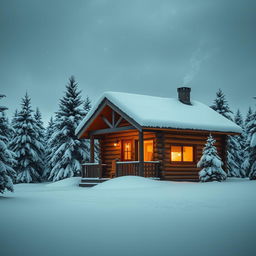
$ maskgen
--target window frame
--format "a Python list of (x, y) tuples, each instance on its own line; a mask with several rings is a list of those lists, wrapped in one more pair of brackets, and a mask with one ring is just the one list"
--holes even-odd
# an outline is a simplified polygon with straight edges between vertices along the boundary
[[(170, 162), (174, 164), (178, 164), (189, 165), (194, 164), (196, 161), (196, 146), (191, 144), (171, 144), (170, 147)], [(193, 161), (183, 161), (183, 147), (192, 147), (193, 153)], [(181, 148), (181, 161), (172, 161), (172, 156), (171, 158), (172, 149), (171, 151), (172, 146), (182, 147)]]
[[(126, 140), (122, 140), (121, 156), (123, 162), (124, 161), (132, 161), (133, 159), (133, 140), (131, 139), (124, 139)], [(129, 159), (124, 159), (125, 155), (125, 146), (124, 146), (128, 141), (131, 145), (130, 154), (131, 152), (131, 158)]]

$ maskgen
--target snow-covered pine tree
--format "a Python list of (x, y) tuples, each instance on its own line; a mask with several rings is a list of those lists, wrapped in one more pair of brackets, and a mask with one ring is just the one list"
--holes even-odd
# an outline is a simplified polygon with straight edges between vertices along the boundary
[(81, 162), (82, 162), (88, 149), (85, 141), (78, 139), (75, 134), (75, 130), (82, 118), (85, 114), (82, 108), (83, 101), (81, 99), (81, 93), (78, 89), (78, 86), (73, 76), (69, 80), (64, 97), (60, 100), (59, 109), (56, 116), (55, 130), (51, 138), (51, 142), (53, 146), (50, 162), (51, 166), (53, 167), (50, 173), (49, 179), (55, 181), (66, 178), (74, 176), (80, 175)]
[(47, 127), (46, 126), (45, 137), (45, 167), (43, 175), (43, 179), (48, 180), (52, 166), (51, 167), (50, 162), (52, 151), (52, 150), (54, 147), (51, 142), (51, 138), (54, 132), (55, 127), (55, 123), (53, 117), (51, 117)]
[(216, 147), (214, 145), (216, 141), (214, 139), (210, 134), (207, 140), (207, 142), (203, 150), (203, 153), (201, 158), (197, 164), (197, 167), (201, 168), (201, 170), (199, 173), (199, 177), (200, 181), (204, 182), (213, 181), (223, 181), (226, 179), (227, 175), (223, 169), (222, 168), (222, 162), (219, 156), (218, 155)]
[(249, 176), (251, 166), (250, 157), (250, 142), (249, 133), (251, 121), (253, 120), (253, 112), (251, 108), (252, 107), (249, 107), (244, 123), (244, 128), (243, 133), (242, 135), (244, 139), (243, 158), (244, 159), (241, 166), (243, 171), (246, 173), (246, 176)]
[(85, 114), (86, 116), (88, 112), (89, 112), (91, 108), (91, 101), (89, 97), (87, 96), (84, 103), (83, 107), (85, 112)]
[(228, 176), (230, 177), (245, 177), (245, 173), (241, 170), (241, 164), (242, 160), (240, 155), (241, 151), (241, 146), (238, 141), (236, 136), (229, 136), (228, 140), (227, 159), (227, 164)]
[[(236, 147), (239, 145), (234, 137), (235, 136), (228, 136), (227, 145), (227, 162), (228, 176), (238, 177), (240, 176), (240, 172), (239, 167), (240, 169), (239, 163), (237, 158), (238, 154), (237, 150), (241, 149)], [(225, 117), (230, 120), (233, 121), (232, 116), (231, 116), (233, 113), (230, 108), (225, 96), (221, 89), (219, 89), (216, 94), (216, 100), (215, 98), (213, 105), (210, 107), (213, 109), (217, 112)]]
[[(18, 110), (16, 109), (13, 116), (11, 120), (11, 122), (10, 126), (13, 127), (14, 127), (15, 121), (18, 115)], [(14, 136), (14, 134), (15, 130), (13, 129), (11, 129), (10, 139), (11, 138), (15, 137)]]
[(16, 154), (16, 162), (15, 169), (17, 173), (17, 177), (16, 182), (21, 183), (40, 182), (40, 177), (38, 171), (41, 165), (41, 157), (40, 153), (43, 147), (40, 141), (38, 141), (36, 127), (36, 122), (34, 117), (32, 114), (31, 103), (31, 99), (26, 92), (24, 99), (23, 97), (21, 105), (21, 110), (18, 114), (14, 121), (14, 126), (15, 132), (11, 144), (13, 150)]
[(216, 94), (216, 99), (214, 101), (213, 105), (210, 107), (213, 109), (217, 112), (224, 116), (225, 117), (231, 120), (232, 120), (231, 114), (233, 113), (230, 109), (229, 105), (224, 94), (221, 89), (219, 89)]
[(238, 147), (235, 153), (234, 151), (234, 155), (236, 158), (235, 160), (239, 168), (237, 171), (237, 173), (238, 177), (242, 177), (242, 178), (246, 177), (246, 173), (242, 166), (244, 159), (244, 151), (245, 139), (243, 135), (244, 133), (244, 124), (243, 120), (242, 115), (239, 109), (238, 109), (234, 117), (234, 122), (241, 127), (243, 131), (241, 135), (237, 135), (233, 136), (234, 138), (234, 139), (239, 146), (239, 149)]
[(36, 122), (35, 124), (35, 128), (37, 136), (37, 141), (39, 141), (41, 143), (42, 147), (39, 152), (40, 156), (38, 164), (38, 172), (41, 177), (43, 176), (43, 174), (45, 166), (45, 129), (43, 125), (42, 116), (40, 111), (39, 108), (36, 108), (36, 110), (34, 116)]
[(250, 144), (249, 145), (249, 159), (250, 167), (249, 178), (252, 180), (256, 180), (256, 112), (252, 115), (252, 119), (248, 124), (248, 140)]
[[(9, 147), (9, 140), (11, 129), (10, 127), (7, 119), (4, 112), (7, 108), (3, 106), (0, 106), (0, 193), (4, 193), (5, 190), (13, 191), (13, 181), (15, 178), (16, 173), (15, 172), (13, 168), (13, 166), (15, 163), (15, 156), (14, 152), (11, 151)], [(4, 96), (4, 95), (0, 95), (0, 99), (6, 96)]]

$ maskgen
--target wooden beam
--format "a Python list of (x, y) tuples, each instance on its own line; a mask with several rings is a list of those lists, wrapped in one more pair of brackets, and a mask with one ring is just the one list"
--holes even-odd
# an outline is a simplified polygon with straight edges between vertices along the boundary
[(108, 106), (109, 106), (117, 113), (125, 119), (131, 124), (135, 127), (140, 131), (142, 130), (142, 129), (141, 125), (136, 122), (135, 120), (130, 117), (115, 105), (107, 99), (106, 100)]
[(121, 115), (120, 117), (117, 122), (116, 121), (115, 127), (119, 127), (118, 126), (122, 120), (123, 119)]
[(104, 115), (101, 115), (101, 117), (106, 124), (111, 128), (113, 128), (113, 126), (112, 125)]
[(94, 163), (94, 137), (92, 134), (90, 137), (90, 162), (93, 163)]
[(103, 129), (92, 131), (88, 134), (92, 135), (96, 135), (101, 134), (111, 133), (123, 131), (128, 130), (135, 130), (136, 128), (132, 126), (125, 126), (121, 127), (113, 128)]
[(116, 111), (112, 110), (112, 127), (115, 127), (115, 112)]
[(144, 146), (143, 131), (139, 131), (139, 175), (143, 177), (144, 175)]

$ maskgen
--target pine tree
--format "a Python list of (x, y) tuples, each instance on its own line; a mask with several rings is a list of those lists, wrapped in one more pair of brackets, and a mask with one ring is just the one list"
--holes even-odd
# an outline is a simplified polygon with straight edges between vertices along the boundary
[(51, 138), (51, 142), (53, 146), (53, 149), (51, 155), (50, 163), (53, 168), (50, 173), (49, 179), (55, 181), (66, 178), (74, 176), (80, 175), (81, 162), (82, 162), (86, 153), (87, 147), (85, 141), (78, 139), (75, 134), (75, 130), (85, 113), (82, 108), (81, 92), (78, 89), (77, 83), (75, 81), (74, 77), (71, 77), (67, 86), (66, 87), (66, 91), (64, 97), (60, 100), (59, 109), (56, 115), (56, 120), (54, 132)]
[(252, 115), (252, 119), (248, 124), (248, 135), (249, 151), (249, 159), (250, 167), (249, 178), (252, 180), (256, 180), (256, 112)]
[(234, 113), (231, 111), (225, 96), (221, 89), (220, 88), (216, 94), (216, 99), (214, 101), (213, 105), (210, 107), (213, 109), (217, 112), (230, 120), (232, 120), (231, 114)]
[[(240, 158), (239, 153), (241, 150), (240, 146), (237, 140), (234, 136), (228, 136), (227, 143), (227, 162), (228, 176), (233, 177), (240, 177), (240, 173), (244, 173), (240, 170)], [(219, 89), (216, 94), (216, 99), (214, 100), (214, 104), (210, 107), (213, 109), (217, 112), (225, 117), (230, 120), (233, 121), (231, 114), (233, 114), (233, 113), (230, 108), (225, 96), (221, 89)]]
[(89, 111), (90, 111), (91, 107), (91, 101), (89, 97), (87, 96), (83, 106), (85, 113), (86, 116)]
[(251, 121), (253, 120), (253, 112), (251, 108), (252, 107), (249, 107), (244, 123), (244, 127), (243, 134), (242, 134), (244, 142), (243, 153), (243, 159), (244, 159), (241, 166), (242, 170), (246, 173), (246, 176), (249, 176), (251, 166), (250, 157), (250, 142), (249, 133)]
[(199, 162), (198, 161), (197, 167), (202, 168), (200, 172), (199, 173), (199, 177), (200, 181), (204, 182), (213, 181), (223, 181), (226, 179), (227, 175), (223, 169), (222, 168), (222, 162), (219, 156), (218, 155), (216, 147), (214, 145), (216, 141), (214, 139), (210, 134), (207, 140), (207, 142), (203, 150), (203, 154)]
[(241, 169), (241, 165), (242, 159), (240, 154), (242, 150), (241, 151), (241, 146), (238, 141), (236, 136), (229, 136), (228, 143), (227, 158), (227, 162), (228, 176), (231, 177), (245, 177), (245, 173), (243, 173)]
[(26, 92), (25, 96), (22, 100), (21, 106), (21, 110), (18, 114), (17, 118), (15, 118), (14, 125), (15, 132), (11, 143), (13, 150), (16, 154), (16, 162), (15, 169), (17, 173), (16, 183), (25, 183), (36, 182), (40, 181), (40, 176), (38, 172), (42, 161), (40, 153), (43, 147), (37, 136), (36, 126), (36, 122), (32, 113), (31, 104), (31, 100)]
[(45, 167), (43, 175), (43, 177), (46, 181), (49, 177), (52, 167), (50, 163), (51, 156), (52, 152), (52, 150), (54, 147), (51, 142), (51, 138), (54, 132), (55, 124), (54, 119), (51, 117), (45, 132)]
[[(15, 163), (15, 156), (14, 152), (11, 151), (9, 147), (9, 140), (11, 129), (10, 127), (4, 111), (8, 109), (4, 106), (0, 106), (0, 193), (4, 193), (5, 190), (13, 191), (13, 181), (15, 178), (16, 174), (13, 168), (13, 166)], [(4, 95), (0, 95), (0, 99), (6, 96), (4, 96)]]
[(45, 166), (45, 129), (43, 125), (42, 116), (40, 111), (39, 108), (36, 108), (36, 113), (35, 111), (34, 117), (36, 122), (35, 125), (35, 129), (37, 136), (37, 141), (39, 141), (41, 143), (42, 147), (39, 151), (40, 157), (39, 156), (38, 168), (38, 172), (41, 177), (43, 176), (43, 174)]
[(238, 109), (236, 113), (234, 118), (234, 122), (241, 127), (243, 131), (241, 135), (236, 135), (234, 136), (235, 140), (237, 143), (239, 148), (236, 150), (235, 155), (237, 164), (239, 167), (239, 169), (237, 171), (238, 177), (242, 177), (242, 178), (246, 177), (246, 173), (242, 166), (244, 159), (244, 152), (245, 144), (244, 129), (245, 129), (242, 115), (239, 109)]

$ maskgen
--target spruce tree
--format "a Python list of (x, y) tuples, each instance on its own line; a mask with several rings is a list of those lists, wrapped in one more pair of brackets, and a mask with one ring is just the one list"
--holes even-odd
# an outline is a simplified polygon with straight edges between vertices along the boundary
[[(239, 177), (240, 175), (240, 171), (239, 154), (237, 151), (241, 150), (239, 145), (234, 136), (228, 136), (227, 143), (227, 162), (228, 176), (233, 177)], [(226, 118), (232, 121), (233, 121), (231, 114), (233, 114), (233, 113), (230, 108), (225, 96), (221, 89), (219, 89), (216, 94), (216, 100), (215, 98), (213, 105), (210, 107), (213, 109), (217, 112), (222, 115)]]
[(85, 113), (82, 107), (83, 102), (81, 99), (81, 93), (78, 89), (78, 85), (75, 81), (74, 77), (71, 77), (67, 85), (65, 94), (61, 100), (60, 99), (59, 110), (56, 114), (56, 120), (54, 132), (51, 138), (51, 142), (53, 146), (51, 155), (50, 164), (53, 168), (51, 170), (49, 178), (50, 180), (55, 181), (66, 178), (80, 175), (81, 163), (83, 160), (86, 153), (87, 147), (85, 141), (78, 139), (75, 134), (75, 130)]
[(200, 172), (199, 173), (199, 177), (200, 181), (204, 182), (213, 181), (223, 181), (226, 179), (227, 175), (223, 169), (222, 168), (222, 162), (219, 156), (218, 155), (216, 147), (214, 145), (216, 141), (214, 139), (210, 134), (207, 140), (207, 142), (203, 150), (203, 152), (202, 156), (197, 165), (197, 167), (202, 168)]
[(37, 141), (39, 141), (42, 146), (42, 147), (39, 151), (40, 156), (38, 164), (38, 172), (42, 178), (45, 166), (45, 129), (43, 125), (42, 116), (40, 111), (39, 108), (36, 108), (36, 111), (34, 115), (35, 121), (35, 129), (37, 137)]
[(43, 177), (46, 181), (49, 178), (50, 172), (52, 168), (52, 167), (50, 163), (51, 156), (53, 147), (54, 147), (51, 142), (51, 138), (54, 132), (55, 126), (54, 119), (51, 117), (45, 132), (45, 167), (43, 175)]
[(251, 160), (250, 153), (251, 150), (250, 145), (250, 138), (249, 133), (251, 122), (253, 119), (254, 114), (250, 106), (249, 108), (244, 122), (244, 127), (243, 134), (242, 134), (244, 142), (243, 155), (243, 159), (244, 159), (241, 166), (242, 170), (246, 173), (246, 176), (249, 176), (251, 165), (250, 158)]
[(91, 107), (91, 101), (89, 97), (87, 96), (83, 106), (85, 113), (86, 116), (89, 111), (90, 111)]
[(248, 132), (249, 150), (249, 161), (250, 165), (249, 174), (249, 178), (252, 180), (256, 180), (256, 112), (252, 115), (252, 119), (248, 124)]
[(36, 127), (36, 121), (32, 113), (31, 104), (31, 100), (27, 93), (22, 100), (21, 106), (21, 110), (18, 115), (15, 119), (14, 124), (15, 133), (11, 143), (13, 150), (16, 154), (16, 162), (15, 169), (17, 173), (16, 183), (22, 183), (39, 182), (40, 180), (39, 170), (42, 163), (41, 155), (41, 151), (43, 146), (39, 140), (38, 142), (38, 137)]
[(214, 101), (213, 105), (210, 107), (213, 109), (217, 112), (230, 120), (232, 120), (231, 114), (233, 113), (230, 109), (229, 105), (224, 94), (221, 89), (219, 89), (216, 94), (216, 99)]
[(238, 147), (239, 147), (235, 153), (236, 161), (239, 168), (237, 171), (238, 177), (242, 177), (242, 178), (246, 177), (246, 173), (242, 166), (244, 159), (244, 155), (245, 151), (244, 150), (245, 146), (245, 142), (244, 131), (245, 129), (242, 115), (239, 109), (238, 109), (234, 117), (234, 122), (241, 127), (243, 132), (242, 133), (241, 135), (236, 135), (234, 136), (236, 143), (237, 141)]
[[(7, 110), (7, 108), (3, 106), (0, 106), (0, 193), (4, 193), (5, 190), (13, 191), (13, 181), (15, 178), (16, 173), (15, 172), (13, 168), (13, 166), (15, 163), (15, 156), (14, 152), (10, 150), (9, 145), (9, 139), (11, 135), (11, 129), (9, 125), (8, 121), (5, 115), (5, 110)], [(6, 96), (4, 96), (4, 95), (0, 95), (0, 99)]]

